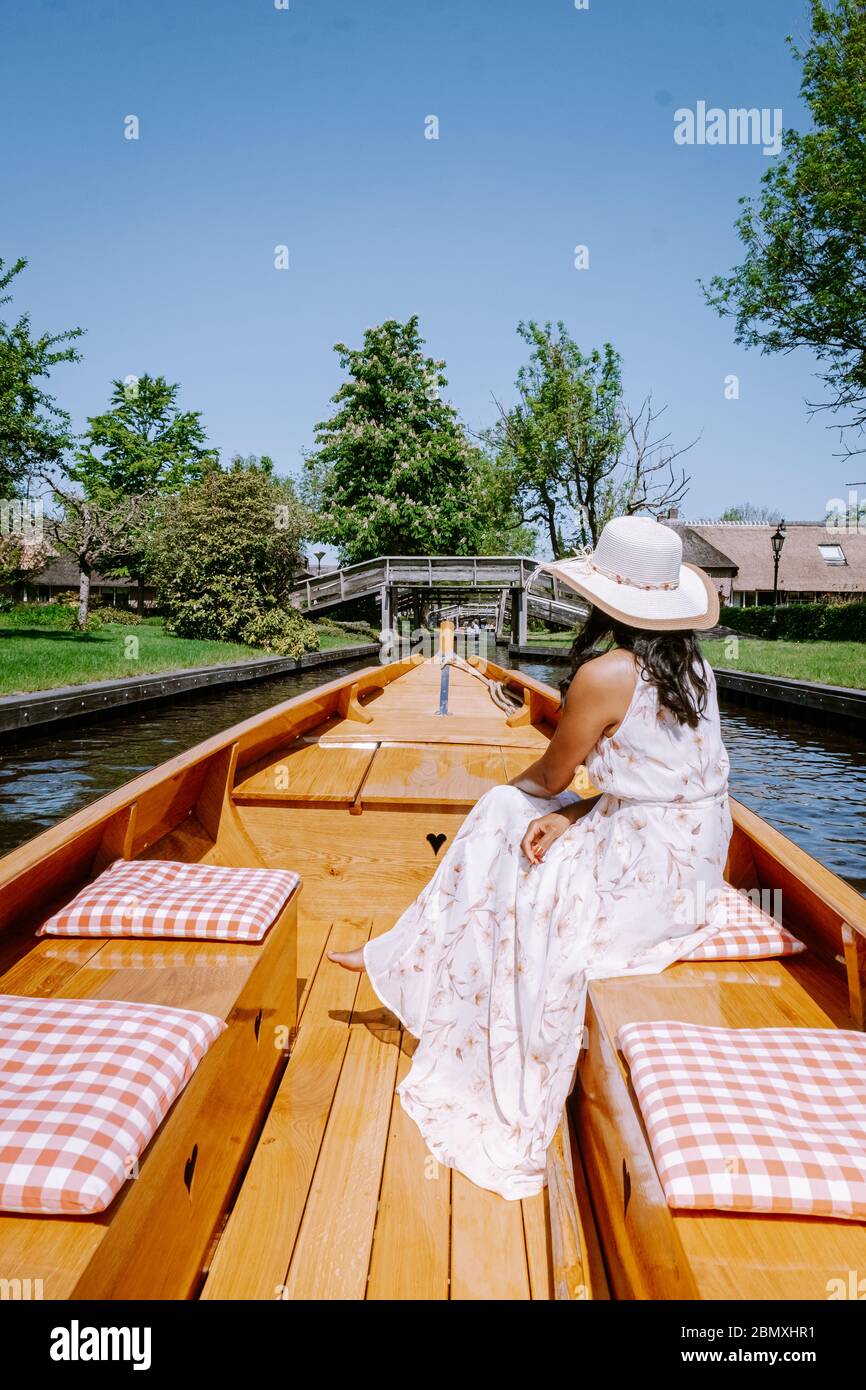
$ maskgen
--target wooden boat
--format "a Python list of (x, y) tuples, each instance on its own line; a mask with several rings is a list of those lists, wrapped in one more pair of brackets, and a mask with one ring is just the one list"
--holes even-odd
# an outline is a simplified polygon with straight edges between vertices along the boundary
[[(474, 800), (536, 759), (559, 718), (557, 694), (526, 675), (487, 665), (486, 672), (517, 696), (518, 709), (500, 708), (485, 683), (462, 667), (407, 659), (348, 676), (282, 704), (182, 754), (50, 829), (0, 861), (0, 993), (126, 999), (203, 1009), (226, 1017), (228, 1028), (205, 1058), (143, 1156), (138, 1177), (97, 1217), (0, 1215), (0, 1279), (42, 1280), (45, 1298), (361, 1299), (826, 1298), (829, 1280), (866, 1267), (866, 1226), (854, 1222), (670, 1210), (665, 1202), (615, 1032), (624, 1021), (665, 1017), (730, 1026), (863, 1026), (866, 903), (855, 891), (736, 801), (728, 877), (734, 886), (782, 888), (786, 923), (812, 949), (788, 960), (678, 964), (661, 975), (593, 983), (578, 1079), (549, 1152), (547, 1189), (531, 1201), (508, 1202), (437, 1166), (393, 1094), (415, 1046), (366, 982), (326, 961), (326, 948), (349, 949), (387, 928), (422, 887)], [(293, 900), (262, 944), (36, 938), (34, 928), (117, 856), (297, 868), (305, 878), (297, 914)]]

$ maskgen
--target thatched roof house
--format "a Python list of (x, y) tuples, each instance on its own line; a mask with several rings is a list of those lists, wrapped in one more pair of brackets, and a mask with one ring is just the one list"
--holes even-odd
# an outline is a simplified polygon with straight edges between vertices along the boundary
[(737, 572), (737, 565), (731, 558), (706, 538), (690, 524), (673, 519), (669, 519), (665, 522), (679, 533), (683, 546), (683, 560), (687, 563), (696, 565), (705, 570), (716, 583), (717, 588), (723, 601), (730, 604), (733, 585)]
[[(780, 603), (866, 598), (866, 534), (813, 522), (786, 522), (786, 538), (781, 552), (778, 575)], [(723, 522), (685, 522), (669, 517), (664, 522), (677, 530), (683, 540), (684, 560), (700, 565), (716, 580), (725, 600), (736, 605), (772, 603), (774, 566), (771, 540), (776, 524)]]
[[(79, 572), (77, 564), (70, 558), (56, 554), (49, 561), (46, 568), (15, 584), (13, 596), (16, 601), (48, 602), (57, 599), (62, 593), (77, 594), (79, 585)], [(91, 578), (90, 599), (93, 604), (100, 602), (107, 605), (129, 606), (130, 600), (135, 604), (137, 592), (137, 580), (128, 577), (114, 578), (105, 576), (94, 569)], [(155, 596), (151, 586), (146, 586), (144, 595), (146, 604), (152, 602)]]

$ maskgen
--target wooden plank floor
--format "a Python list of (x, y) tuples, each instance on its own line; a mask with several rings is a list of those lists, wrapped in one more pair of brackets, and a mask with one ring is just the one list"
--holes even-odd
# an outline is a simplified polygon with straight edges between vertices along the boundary
[[(339, 969), (325, 959), (328, 946), (349, 950), (390, 926), (427, 881), (477, 795), (506, 776), (506, 757), (528, 765), (547, 740), (531, 725), (510, 729), (483, 685), (462, 671), (451, 672), (449, 714), (437, 721), (440, 670), (431, 665), (408, 673), (406, 710), (390, 688), (369, 704), (374, 720), (333, 719), (326, 722), (337, 746), (327, 745), (321, 725), (242, 770), (232, 810), (265, 866), (300, 870), (298, 957), (300, 1025), (295, 1045), (220, 1237), (200, 1294), (207, 1299), (516, 1299), (548, 1297), (553, 1283), (545, 1202), (507, 1203), (437, 1164), (401, 1107), (395, 1089), (409, 1067), (413, 1041), (379, 1002), (366, 979)], [(39, 939), (22, 955), (11, 931), (0, 964), (0, 992), (133, 999), (229, 1014), (265, 948), (237, 942)], [(38, 1268), (50, 1297), (68, 1297), (107, 1229), (107, 1222), (0, 1216), (1, 1273)], [(220, 853), (194, 814), (146, 843), (161, 858), (205, 861)], [(391, 755), (401, 720), (454, 737), (462, 749), (416, 746), (408, 787)], [(434, 774), (462, 780), (454, 800), (433, 791)], [(146, 810), (151, 829), (170, 786)], [(364, 804), (364, 784), (374, 774), (370, 804)]]
[(301, 957), (316, 964), (305, 984), (298, 1040), (236, 1203), (219, 1242), (202, 1293), (203, 1299), (304, 1300), (508, 1300), (552, 1297), (549, 1231), (544, 1196), (508, 1203), (437, 1163), (401, 1106), (395, 1087), (408, 1071), (415, 1042), (378, 1000), (365, 977), (343, 971), (326, 959), (325, 948), (348, 949), (366, 939), (371, 925), (360, 920), (329, 923), (301, 917)]
[[(509, 1203), (438, 1164), (401, 1106), (395, 1089), (409, 1069), (415, 1041), (377, 999), (368, 981), (327, 962), (326, 948), (346, 949), (389, 928), (429, 879), (441, 849), (455, 835), (469, 806), (488, 786), (507, 779), (507, 766), (527, 766), (546, 744), (544, 735), (527, 724), (511, 730), (483, 684), (459, 669), (450, 673), (449, 714), (437, 719), (441, 670), (432, 663), (416, 668), (366, 704), (371, 723), (337, 719), (306, 735), (311, 751), (296, 758), (299, 769), (313, 773), (308, 783), (295, 782), (296, 804), (262, 805), (258, 782), (287, 759), (281, 749), (250, 772), (235, 797), (242, 823), (268, 865), (300, 867), (305, 881), (299, 907), (298, 959), (303, 989), (298, 1040), (236, 1202), (217, 1246), (201, 1296), (206, 1299), (507, 1300), (552, 1297), (549, 1225), (545, 1197)], [(345, 743), (350, 757), (322, 782), (317, 774), (340, 749)], [(351, 814), (348, 802), (357, 795), (359, 814)], [(442, 747), (447, 738), (460, 742), (461, 748)]]
[[(427, 662), (410, 670), (364, 705), (370, 723), (334, 719), (323, 725), (316, 736), (323, 747), (338, 743), (384, 739), (428, 743), (471, 743), (501, 745), (535, 751), (536, 758), (548, 742), (544, 733), (530, 724), (509, 727), (505, 713), (494, 704), (485, 683), (461, 669), (452, 669), (448, 676), (448, 714), (439, 716), (441, 666), (434, 662)], [(525, 762), (533, 761), (531, 751)]]

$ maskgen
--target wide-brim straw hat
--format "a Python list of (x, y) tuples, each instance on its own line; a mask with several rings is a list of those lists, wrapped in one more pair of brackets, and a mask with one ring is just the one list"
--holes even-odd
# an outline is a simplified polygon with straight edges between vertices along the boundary
[(719, 596), (709, 576), (700, 568), (682, 562), (682, 542), (675, 530), (649, 517), (629, 516), (612, 519), (603, 530), (593, 551), (588, 549), (577, 555), (543, 564), (541, 568), (618, 621), (632, 627), (664, 631), (709, 629), (716, 625), (719, 615)]

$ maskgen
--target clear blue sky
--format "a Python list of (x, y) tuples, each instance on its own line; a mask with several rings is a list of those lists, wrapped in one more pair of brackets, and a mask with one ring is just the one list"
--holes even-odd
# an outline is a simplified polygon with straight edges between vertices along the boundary
[[(283, 12), (267, 0), (3, 0), (0, 69), (4, 159), (0, 256), (30, 258), (12, 308), (31, 309), (35, 328), (86, 327), (83, 364), (57, 370), (54, 389), (78, 426), (106, 405), (110, 378), (148, 371), (182, 383), (184, 405), (202, 410), (210, 440), (224, 453), (271, 453), (283, 473), (295, 472), (341, 378), (333, 343), (358, 344), (366, 326), (418, 312), (430, 352), (447, 360), (450, 398), (473, 429), (494, 419), (493, 394), (507, 402), (523, 352), (514, 330), (519, 318), (563, 319), (584, 349), (610, 339), (624, 357), (628, 394), (635, 402), (651, 389), (679, 443), (704, 432), (690, 459), (693, 481), (685, 513), (704, 517), (744, 499), (779, 507), (791, 519), (819, 518), (854, 466), (836, 460), (837, 436), (803, 404), (820, 392), (808, 355), (769, 358), (734, 347), (731, 326), (706, 308), (696, 282), (737, 262), (736, 199), (755, 189), (768, 161), (759, 146), (678, 146), (673, 139), (675, 108), (694, 105), (782, 107), (786, 124), (804, 124), (797, 67), (783, 39), (806, 28), (806, 1), (591, 0), (588, 12), (562, 0), (296, 0)], [(722, 383), (729, 372), (740, 377), (740, 400), (725, 400)], [(575, 244), (589, 245), (590, 270), (573, 268)], [(290, 247), (290, 270), (273, 269), (274, 246)], [(140, 140), (124, 139), (124, 117), (140, 117)], [(440, 119), (439, 141), (423, 138), (428, 115)]]

